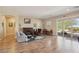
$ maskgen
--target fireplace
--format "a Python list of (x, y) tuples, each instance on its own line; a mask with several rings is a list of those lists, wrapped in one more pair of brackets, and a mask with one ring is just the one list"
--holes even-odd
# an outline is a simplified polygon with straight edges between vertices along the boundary
[(23, 32), (27, 35), (34, 35), (34, 31), (33, 28), (23, 28)]

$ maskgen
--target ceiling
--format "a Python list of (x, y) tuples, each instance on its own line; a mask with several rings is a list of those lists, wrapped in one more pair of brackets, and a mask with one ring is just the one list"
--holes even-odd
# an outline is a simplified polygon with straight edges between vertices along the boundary
[(64, 14), (74, 11), (78, 9), (78, 7), (74, 6), (76, 7), (72, 6), (0, 6), (0, 15), (14, 15), (23, 16), (27, 16), (31, 17), (44, 19), (45, 18), (52, 16), (53, 17)]

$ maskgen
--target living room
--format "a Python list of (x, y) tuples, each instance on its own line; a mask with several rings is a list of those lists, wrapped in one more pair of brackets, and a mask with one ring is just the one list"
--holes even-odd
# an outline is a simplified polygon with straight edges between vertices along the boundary
[[(1, 31), (0, 36), (1, 36), (0, 38), (0, 42), (1, 46), (0, 47), (1, 51), (0, 52), (48, 52), (53, 50), (56, 49), (57, 45), (56, 38), (56, 20), (53, 20), (53, 18), (51, 18), (44, 20), (46, 19), (41, 19), (33, 18), (25, 16), (16, 16), (8, 15), (6, 16), (1, 16), (0, 19), (1, 17), (0, 21), (1, 20), (0, 26), (1, 28), (0, 33)], [(26, 48), (25, 50), (19, 48), (25, 48)], [(7, 45), (9, 46), (7, 48), (6, 44)], [(23, 47), (20, 45), (24, 45)], [(28, 46), (25, 45), (28, 44)], [(6, 45), (4, 45), (5, 43)], [(18, 44), (18, 46), (16, 45)], [(4, 48), (5, 46), (5, 50)], [(20, 47), (18, 48), (16, 47)]]
[[(21, 53), (26, 52), (56, 52), (53, 50), (55, 50), (65, 44), (63, 44), (59, 46), (58, 42), (63, 43), (64, 39), (63, 40), (64, 36), (61, 37), (63, 38), (57, 38), (59, 37), (57, 30), (57, 23), (56, 23), (58, 19), (62, 20), (65, 19), (70, 18), (70, 19), (74, 17), (78, 17), (79, 13), (78, 12), (79, 8), (77, 7), (73, 7), (75, 6), (69, 7), (66, 6), (60, 7), (61, 6), (57, 7), (58, 6), (44, 7), (30, 6), (30, 7), (28, 6), (24, 7), (26, 6), (22, 7), (22, 6), (17, 7), (19, 6), (14, 7), (6, 6), (7, 7), (3, 6), (5, 7), (0, 7), (0, 29), (1, 27), (0, 32), (0, 50), (1, 48), (0, 52), (23, 52)], [(61, 26), (64, 26), (64, 25), (61, 24)], [(65, 27), (61, 28), (63, 29)], [(64, 45), (63, 48), (65, 47)], [(65, 40), (67, 40), (66, 38)], [(60, 12), (61, 11), (63, 12)], [(63, 32), (64, 34), (64, 31)]]

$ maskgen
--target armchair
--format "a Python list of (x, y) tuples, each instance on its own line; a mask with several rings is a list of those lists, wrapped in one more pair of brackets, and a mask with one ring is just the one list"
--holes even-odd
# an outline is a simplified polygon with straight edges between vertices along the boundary
[(28, 38), (24, 33), (20, 31), (21, 32), (17, 32), (16, 35), (17, 40), (16, 38), (17, 42), (26, 42), (30, 40), (29, 38), (28, 40)]

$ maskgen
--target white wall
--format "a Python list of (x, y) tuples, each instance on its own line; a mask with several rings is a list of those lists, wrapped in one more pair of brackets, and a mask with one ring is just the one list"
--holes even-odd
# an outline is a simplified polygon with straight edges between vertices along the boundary
[(19, 29), (19, 17), (17, 16), (15, 16), (15, 27), (16, 33)]
[(37, 24), (36, 28), (37, 27), (38, 28), (42, 28), (42, 21), (38, 19), (35, 19), (31, 18), (31, 23), (29, 24), (25, 24), (24, 22), (24, 18), (28, 18), (27, 17), (21, 16), (19, 18), (19, 23), (23, 29), (23, 27), (34, 27), (34, 24)]
[(43, 24), (45, 29), (49, 30), (53, 30), (53, 35), (54, 35), (58, 34), (56, 32), (56, 19), (48, 18), (50, 19), (43, 20)]
[(44, 25), (44, 28), (48, 30), (51, 30), (52, 28), (52, 21), (50, 20), (45, 20), (43, 21)]
[(3, 27), (2, 25), (3, 21), (3, 16), (0, 16), (0, 38), (4, 37), (3, 36)]
[(57, 35), (57, 28), (56, 23), (56, 19), (51, 19), (52, 21), (52, 25), (53, 31), (53, 35)]

